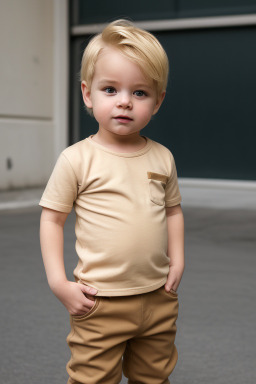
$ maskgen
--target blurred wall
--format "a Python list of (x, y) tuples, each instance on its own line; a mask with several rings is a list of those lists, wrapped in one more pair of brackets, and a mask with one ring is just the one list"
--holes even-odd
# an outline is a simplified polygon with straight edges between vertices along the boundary
[[(60, 36), (67, 26), (67, 21), (59, 19), (66, 11), (66, 0), (1, 0), (0, 11), (0, 43), (1, 49), (0, 74), (0, 189), (4, 189), (35, 186), (44, 184), (48, 178), (54, 162), (59, 152), (67, 143), (65, 128), (64, 124), (62, 133), (59, 128), (60, 120), (60, 92), (61, 74), (66, 76), (66, 65), (64, 60), (63, 68), (59, 68), (61, 54), (66, 55), (67, 43), (61, 44)], [(64, 93), (67, 91), (64, 85)]]
[(70, 116), (71, 144), (96, 132), (98, 127), (94, 120), (87, 114), (83, 105), (78, 77), (82, 53), (92, 35), (100, 31), (106, 23), (120, 17), (129, 17), (139, 26), (153, 32), (164, 46), (170, 61), (170, 75), (165, 100), (158, 113), (141, 133), (165, 145), (174, 153), (179, 177), (189, 179), (200, 179), (245, 180), (256, 181), (256, 156), (255, 145), (256, 137), (255, 100), (256, 78), (255, 74), (256, 62), (256, 0), (158, 0), (119, 2), (108, 0), (99, 7), (97, 2), (90, 3), (84, 0), (70, 0), (71, 30), (70, 58), (71, 68)]

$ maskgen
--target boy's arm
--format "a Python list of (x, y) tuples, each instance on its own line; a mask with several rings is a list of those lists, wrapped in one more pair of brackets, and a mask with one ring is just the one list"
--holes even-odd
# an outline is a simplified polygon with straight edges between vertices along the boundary
[(82, 315), (89, 311), (94, 304), (94, 300), (89, 299), (83, 294), (95, 295), (98, 291), (85, 285), (69, 281), (67, 279), (65, 271), (63, 250), (64, 246), (64, 236), (63, 231), (65, 222), (69, 214), (60, 212), (47, 208), (43, 208), (41, 216), (40, 227), (40, 239), (42, 255), (48, 281), (50, 288), (57, 297), (65, 306), (71, 315)]
[(172, 289), (176, 291), (180, 283), (184, 269), (184, 222), (183, 213), (180, 205), (177, 205), (173, 207), (166, 207), (166, 213), (168, 232), (168, 255), (170, 259), (169, 272), (165, 286), (165, 290), (168, 292)]

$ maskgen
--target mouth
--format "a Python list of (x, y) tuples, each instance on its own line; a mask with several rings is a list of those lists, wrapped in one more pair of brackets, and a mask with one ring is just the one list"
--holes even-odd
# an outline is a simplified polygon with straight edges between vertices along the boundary
[(114, 118), (114, 119), (120, 122), (129, 122), (133, 120), (133, 119), (125, 115), (119, 115), (115, 117)]

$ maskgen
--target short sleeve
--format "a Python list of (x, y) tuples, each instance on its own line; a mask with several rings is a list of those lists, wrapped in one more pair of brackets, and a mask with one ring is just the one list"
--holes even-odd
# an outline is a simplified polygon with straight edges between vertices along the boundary
[(180, 204), (181, 200), (181, 196), (180, 194), (177, 176), (177, 172), (175, 163), (172, 153), (171, 155), (171, 173), (166, 185), (165, 192), (165, 207), (171, 207)]
[(58, 159), (48, 182), (41, 199), (39, 203), (40, 206), (66, 213), (70, 213), (72, 209), (73, 204), (77, 197), (78, 183), (76, 175), (69, 161), (62, 152)]

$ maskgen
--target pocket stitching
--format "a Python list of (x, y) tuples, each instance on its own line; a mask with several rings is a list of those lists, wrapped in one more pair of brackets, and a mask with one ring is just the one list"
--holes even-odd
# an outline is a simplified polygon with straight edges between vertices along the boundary
[(95, 298), (95, 303), (89, 311), (82, 315), (71, 315), (74, 320), (79, 320), (77, 321), (87, 319), (89, 317), (93, 314), (94, 314), (99, 305), (99, 298)]
[(154, 172), (147, 172), (148, 178), (149, 179), (158, 181), (162, 182), (166, 184), (168, 180), (168, 176)]
[(178, 292), (177, 292), (172, 289), (170, 289), (169, 293), (175, 296), (176, 297), (178, 297)]
[[(163, 206), (165, 205), (165, 187), (168, 180), (168, 176), (161, 174), (153, 172), (147, 172), (148, 180), (148, 185), (150, 197), (150, 199), (153, 203), (158, 205)], [(163, 188), (163, 196), (161, 199), (154, 195), (153, 191), (152, 190), (152, 186), (154, 186), (154, 182), (161, 183)]]

